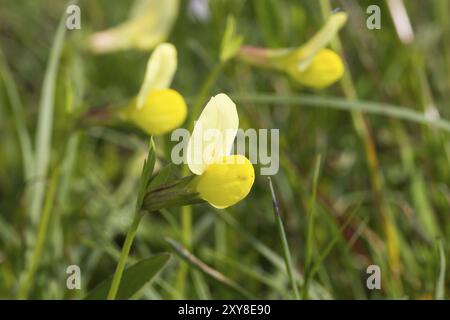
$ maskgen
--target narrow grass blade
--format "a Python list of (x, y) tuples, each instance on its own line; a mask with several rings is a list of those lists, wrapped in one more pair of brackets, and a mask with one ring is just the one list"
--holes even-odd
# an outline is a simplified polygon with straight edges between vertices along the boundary
[(268, 177), (274, 211), (278, 234), (279, 235), (282, 247), (286, 268), (291, 285), (296, 299), (300, 299), (300, 297), (294, 275), (291, 256), (288, 244), (286, 235), (281, 217), (280, 210), (271, 179)]
[[(170, 258), (170, 254), (166, 253), (162, 253), (142, 260), (138, 262), (124, 271), (120, 285), (116, 295), (116, 299), (124, 300), (129, 299), (143, 288), (146, 284), (150, 283), (165, 266)], [(87, 300), (101, 300), (106, 299), (112, 280), (112, 275), (89, 293), (85, 298)]]
[(307, 299), (308, 292), (308, 288), (310, 276), (310, 268), (312, 261), (313, 257), (314, 239), (314, 224), (315, 212), (317, 189), (318, 181), (319, 177), (321, 160), (321, 156), (318, 154), (313, 176), (313, 180), (312, 193), (309, 206), (309, 211), (307, 217), (307, 236), (306, 243), (305, 266), (305, 280), (304, 284), (302, 288), (302, 298)]
[(33, 153), (30, 135), (26, 125), (25, 113), (19, 94), (17, 87), (8, 65), (2, 51), (0, 50), (0, 77), (2, 78), (13, 116), (13, 120), (17, 133), (23, 161), (24, 175), (26, 182), (31, 179), (33, 172)]
[(443, 300), (445, 297), (445, 284), (446, 264), (446, 260), (443, 245), (441, 240), (439, 240), (438, 243), (439, 255), (440, 267), (439, 274), (436, 285), (435, 299), (439, 300)]
[(219, 282), (233, 289), (239, 293), (244, 297), (248, 299), (254, 299), (253, 295), (246, 290), (238, 284), (224, 275), (220, 272), (214, 269), (203, 262), (196, 257), (184, 247), (179, 243), (172, 239), (166, 238), (167, 243), (169, 244), (178, 256), (187, 262), (193, 267), (214, 279)]
[(390, 104), (367, 101), (359, 100), (349, 100), (339, 97), (320, 97), (306, 94), (298, 95), (254, 94), (246, 95), (232, 95), (231, 97), (234, 101), (242, 103), (279, 104), (285, 104), (309, 107), (327, 108), (332, 109), (348, 111), (359, 111), (372, 114), (385, 116), (431, 126), (450, 133), (450, 121), (443, 119), (436, 120), (427, 118), (424, 114), (404, 107)]
[(51, 138), (53, 127), (53, 119), (56, 81), (59, 63), (61, 55), (66, 32), (65, 21), (67, 20), (65, 11), (58, 26), (51, 50), (42, 88), (39, 106), (38, 119), (36, 132), (35, 149), (34, 179), (33, 183), (30, 210), (30, 218), (34, 225), (37, 222), (41, 211), (45, 192), (46, 178), (50, 159), (51, 147)]

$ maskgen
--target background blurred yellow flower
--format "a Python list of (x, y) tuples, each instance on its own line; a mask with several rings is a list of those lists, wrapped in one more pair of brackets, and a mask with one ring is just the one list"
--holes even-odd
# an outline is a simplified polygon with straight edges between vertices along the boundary
[(324, 25), (313, 37), (300, 47), (296, 48), (291, 48), (269, 49), (245, 46), (240, 49), (238, 56), (240, 60), (255, 66), (265, 68), (277, 70), (286, 73), (299, 83), (305, 86), (313, 88), (322, 88), (331, 85), (340, 79), (344, 72), (344, 64), (340, 56), (333, 51), (325, 48), (331, 41), (347, 20), (347, 13), (339, 12), (331, 16)]
[(130, 12), (130, 16), (128, 20), (115, 27), (95, 33), (91, 37), (89, 43), (91, 50), (96, 53), (105, 53), (128, 49), (149, 50), (153, 49), (157, 44), (166, 40), (177, 17), (179, 5), (179, 0), (137, 0), (133, 5)]
[(340, 79), (344, 72), (344, 65), (340, 56), (330, 49), (321, 49), (313, 58), (311, 62), (304, 68), (295, 64), (287, 65), (286, 71), (291, 77), (301, 84), (308, 87), (320, 89), (328, 86), (334, 83)]

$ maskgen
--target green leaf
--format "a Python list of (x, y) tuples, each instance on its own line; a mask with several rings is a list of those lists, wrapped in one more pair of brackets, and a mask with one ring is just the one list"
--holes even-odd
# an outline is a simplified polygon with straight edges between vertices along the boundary
[(147, 187), (147, 191), (150, 191), (162, 185), (167, 184), (171, 176), (174, 165), (173, 164), (169, 164), (165, 166), (158, 172), (158, 173), (151, 178)]
[(162, 192), (157, 192), (151, 193), (146, 197), (143, 203), (142, 209), (149, 212), (153, 212), (158, 211), (164, 208), (178, 207), (183, 206), (202, 203), (206, 202), (198, 196), (200, 195), (195, 192), (191, 192), (184, 190), (178, 191), (166, 190)]
[(151, 136), (150, 140), (150, 144), (147, 158), (144, 164), (141, 177), (139, 184), (138, 199), (136, 206), (139, 208), (141, 207), (143, 202), (150, 179), (153, 172), (156, 160), (155, 149), (153, 138)]
[[(190, 175), (177, 180), (166, 183), (157, 187), (153, 187), (153, 180), (150, 184), (152, 185), (152, 190), (146, 193), (143, 199), (141, 209), (150, 212), (158, 211), (164, 208), (184, 206), (205, 202), (190, 184), (197, 175)], [(166, 172), (161, 174), (166, 175)]]
[[(171, 256), (169, 253), (162, 253), (142, 260), (138, 262), (124, 271), (120, 285), (117, 294), (116, 299), (123, 299), (121, 300), (129, 299), (145, 285), (152, 281), (157, 274), (164, 268)], [(87, 300), (99, 300), (106, 299), (112, 280), (112, 275), (104, 281), (89, 293), (84, 299)]]

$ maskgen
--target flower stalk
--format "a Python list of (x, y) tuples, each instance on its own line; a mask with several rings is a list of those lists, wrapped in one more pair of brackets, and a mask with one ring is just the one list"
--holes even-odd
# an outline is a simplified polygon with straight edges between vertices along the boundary
[(110, 289), (107, 296), (107, 300), (114, 300), (117, 294), (125, 267), (128, 256), (139, 226), (142, 217), (142, 213), (137, 213), (134, 217), (133, 221), (127, 233), (126, 237), (115, 272), (113, 278)]

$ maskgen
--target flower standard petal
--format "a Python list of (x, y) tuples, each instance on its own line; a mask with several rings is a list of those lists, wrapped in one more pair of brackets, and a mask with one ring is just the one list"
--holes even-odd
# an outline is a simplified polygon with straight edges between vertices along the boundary
[(157, 47), (148, 60), (145, 77), (137, 98), (137, 108), (141, 109), (151, 90), (158, 89), (165, 89), (169, 87), (173, 79), (177, 66), (177, 52), (175, 46), (169, 43), (163, 43)]
[(229, 155), (238, 130), (239, 122), (236, 106), (232, 100), (225, 94), (221, 93), (211, 98), (203, 110), (194, 127), (192, 135), (188, 143), (187, 154), (187, 162), (190, 169), (193, 173), (199, 175), (203, 173), (208, 165), (221, 158), (226, 155)]

